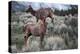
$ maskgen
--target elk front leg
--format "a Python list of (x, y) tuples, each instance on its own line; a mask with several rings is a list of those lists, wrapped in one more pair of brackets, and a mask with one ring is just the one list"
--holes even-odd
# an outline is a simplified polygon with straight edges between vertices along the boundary
[(44, 36), (42, 35), (40, 38), (40, 48), (42, 51), (43, 46), (42, 42), (43, 43)]

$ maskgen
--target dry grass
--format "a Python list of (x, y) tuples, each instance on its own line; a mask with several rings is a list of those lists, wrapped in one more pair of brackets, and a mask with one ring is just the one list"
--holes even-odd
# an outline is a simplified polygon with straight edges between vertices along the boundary
[[(68, 31), (70, 32), (62, 34), (58, 33), (60, 34), (56, 34), (55, 35), (54, 30), (56, 30), (54, 27), (55, 26), (59, 23), (61, 22), (59, 21), (63, 22), (64, 21), (64, 17), (62, 16), (56, 16), (55, 19), (53, 26), (52, 25), (51, 28), (53, 27), (53, 28), (51, 32), (50, 29), (49, 25), (50, 26), (49, 24), (48, 28), (49, 26), (49, 30), (47, 29), (49, 32), (48, 34), (47, 32), (44, 38), (43, 44), (44, 48), (43, 46), (43, 51), (50, 50), (55, 50), (70, 49), (74, 49), (75, 47), (75, 50), (78, 46), (77, 47), (78, 43), (78, 39), (77, 34), (75, 34), (73, 33), (73, 29), (72, 29), (68, 27)], [(19, 21), (20, 20), (16, 19), (16, 15), (17, 16), (15, 13), (11, 15), (14, 16), (10, 19), (12, 19), (12, 22), (17, 22), (16, 24), (14, 23), (14, 26), (13, 24), (11, 29), (12, 31), (11, 32), (12, 36), (11, 34), (11, 39), (12, 47), (11, 45), (12, 51), (13, 52), (22, 52), (27, 51), (25, 52), (36, 51), (40, 51), (40, 47), (39, 49), (40, 43), (39, 45), (40, 41), (40, 37), (37, 37), (33, 36), (29, 37), (27, 47), (24, 47), (24, 36), (22, 28), (23, 30), (23, 24), (21, 20)], [(77, 29), (79, 28), (75, 27), (74, 32), (75, 32), (79, 31)], [(57, 32), (59, 31), (57, 28)], [(17, 17), (18, 19), (19, 17), (20, 16)]]

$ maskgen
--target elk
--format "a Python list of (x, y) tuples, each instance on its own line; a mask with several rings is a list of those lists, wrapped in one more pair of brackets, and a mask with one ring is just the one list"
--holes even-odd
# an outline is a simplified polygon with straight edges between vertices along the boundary
[[(34, 11), (31, 7), (31, 5), (30, 8), (27, 10), (27, 12), (31, 12), (32, 15), (36, 16), (37, 19), (37, 23), (35, 24), (32, 23), (32, 24), (28, 24), (24, 27), (24, 33), (25, 33), (24, 40), (25, 43), (24, 43), (27, 48), (27, 41), (29, 37), (30, 37), (31, 35), (38, 36), (40, 37), (40, 48), (43, 48), (43, 46), (42, 46), (42, 42), (44, 38), (44, 36), (46, 32), (46, 22), (45, 21), (47, 17), (50, 17), (52, 19), (52, 22), (53, 22), (53, 13), (52, 10), (50, 8), (41, 8), (38, 10), (37, 11)], [(30, 8), (31, 8), (31, 9)]]

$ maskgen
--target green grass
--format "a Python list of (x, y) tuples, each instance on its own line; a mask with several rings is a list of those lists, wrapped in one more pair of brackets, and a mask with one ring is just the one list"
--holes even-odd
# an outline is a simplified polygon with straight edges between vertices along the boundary
[(24, 34), (18, 34), (15, 36), (11, 36), (12, 43), (11, 41), (12, 45), (16, 44), (17, 48), (20, 49), (21, 49), (24, 44), (24, 40), (23, 37), (24, 39)]

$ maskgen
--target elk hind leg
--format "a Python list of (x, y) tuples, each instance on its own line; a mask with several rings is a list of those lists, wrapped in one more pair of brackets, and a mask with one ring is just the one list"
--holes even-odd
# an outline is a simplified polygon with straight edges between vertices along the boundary
[(40, 48), (42, 51), (43, 45), (43, 43), (44, 35), (41, 35), (40, 40)]
[(30, 36), (30, 34), (26, 34), (26, 36), (24, 36), (24, 43), (27, 48), (27, 41)]

